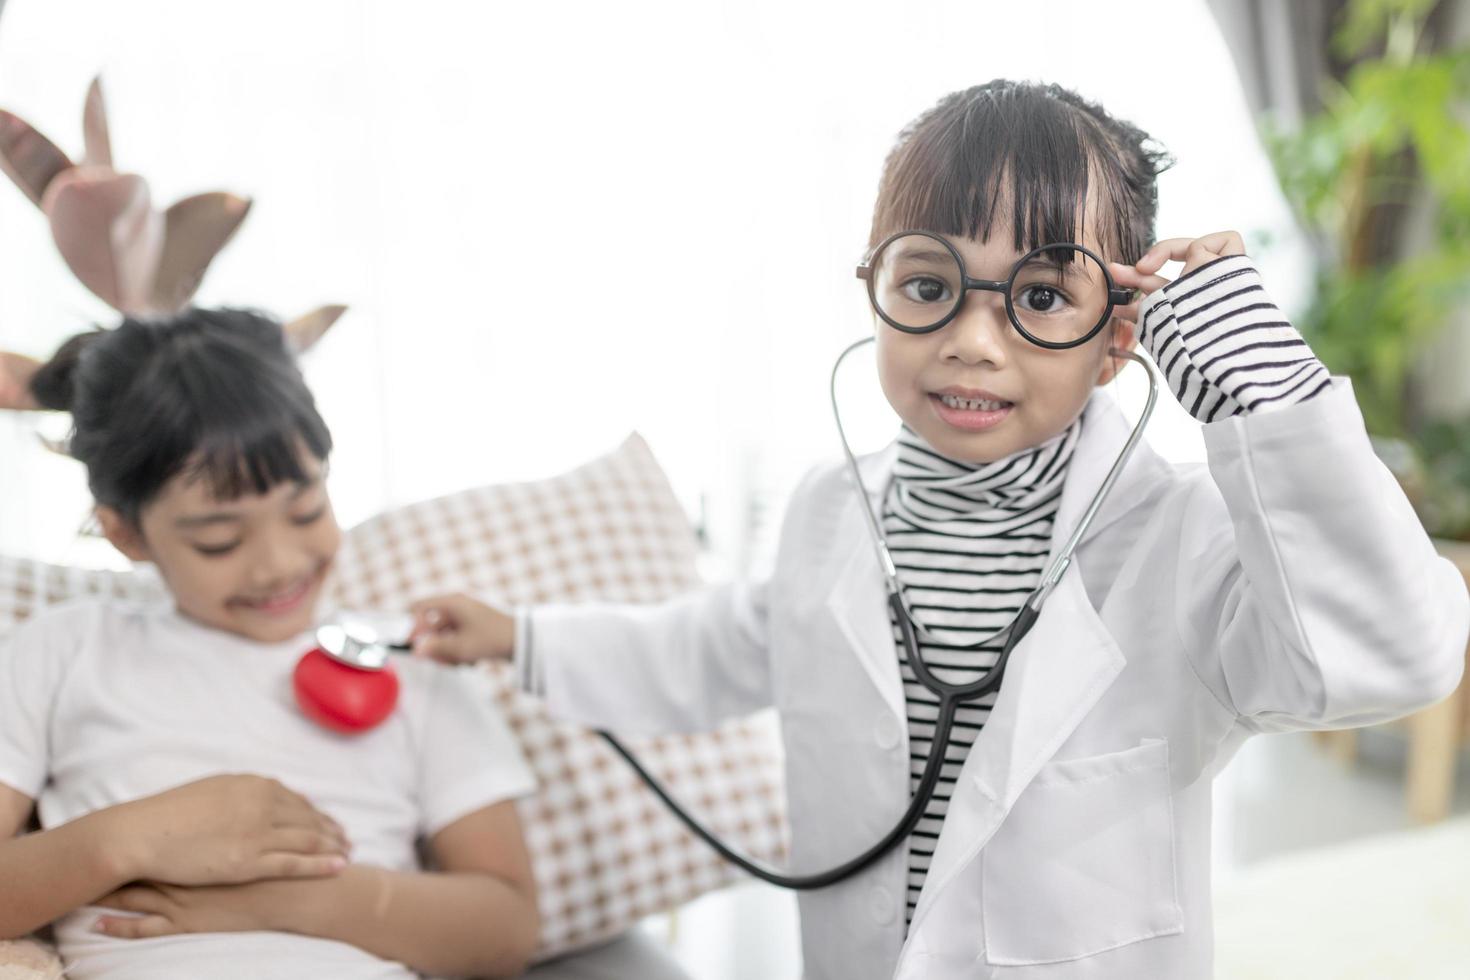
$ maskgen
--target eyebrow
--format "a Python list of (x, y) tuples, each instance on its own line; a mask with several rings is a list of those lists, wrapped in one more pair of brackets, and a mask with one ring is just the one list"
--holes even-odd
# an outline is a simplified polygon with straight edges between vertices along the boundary
[(949, 252), (938, 249), (917, 249), (901, 251), (897, 257), (901, 260), (935, 260), (953, 263), (954, 259)]
[(1049, 260), (1039, 254), (1024, 264), (1023, 268), (1030, 268), (1034, 266), (1041, 266), (1058, 272), (1066, 278), (1090, 277), (1083, 271), (1083, 263), (1075, 261), (1064, 263)]
[(182, 529), (186, 529), (217, 525), (238, 523), (241, 519), (240, 515), (222, 512), (182, 517), (175, 521), (175, 526)]
[[(1022, 268), (1030, 268), (1038, 266), (1057, 271), (1066, 279), (1075, 279), (1081, 277), (1089, 278), (1082, 271), (1081, 263), (1076, 262), (1060, 263), (1048, 260), (1044, 254), (1036, 254)], [(937, 249), (919, 249), (900, 253), (897, 258), (902, 261), (938, 261), (952, 263), (954, 259), (949, 252)], [(1017, 259), (1023, 257), (1018, 254)]]
[(300, 498), (313, 489), (324, 483), (324, 475), (321, 473), (318, 474), (303, 482), (298, 483), (295, 490), (291, 494), (289, 499), (295, 500)]
[[(175, 527), (182, 529), (189, 529), (226, 524), (236, 524), (243, 520), (242, 516), (236, 513), (222, 511), (182, 517), (175, 521)], [(298, 483), (288, 499), (294, 501), (299, 499), (305, 494), (323, 483), (323, 479), (320, 474), (305, 482)]]

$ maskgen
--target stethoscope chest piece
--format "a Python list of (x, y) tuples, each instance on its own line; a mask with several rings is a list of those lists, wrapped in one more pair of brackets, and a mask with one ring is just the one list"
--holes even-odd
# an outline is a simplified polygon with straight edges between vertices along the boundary
[(318, 646), (301, 657), (293, 672), (293, 689), (298, 706), (307, 717), (324, 727), (342, 734), (358, 734), (374, 728), (388, 717), (396, 706), (399, 692), (399, 680), (387, 657), (392, 645), (383, 643), (370, 628), (361, 625), (347, 626), (333, 624), (320, 627), (316, 633)]

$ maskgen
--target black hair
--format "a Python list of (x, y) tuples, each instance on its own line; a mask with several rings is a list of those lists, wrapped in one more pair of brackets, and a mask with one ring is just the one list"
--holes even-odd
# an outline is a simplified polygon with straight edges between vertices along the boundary
[(1022, 252), (1050, 242), (1080, 242), (1090, 182), (1099, 181), (1102, 207), (1096, 216), (1105, 259), (1132, 264), (1152, 242), (1157, 208), (1156, 178), (1173, 160), (1139, 128), (1109, 115), (1102, 107), (1056, 85), (998, 79), (948, 95), (902, 130), (885, 162), (871, 228), (869, 249), (896, 230), (919, 229), (960, 237), (989, 240), (1000, 206), (1010, 206), (1014, 248)]
[(192, 309), (161, 319), (126, 318), (115, 330), (96, 330), (73, 337), (32, 377), (31, 391), (42, 407), (72, 413), (73, 422), (68, 451), (86, 466), (90, 488), (97, 503), (115, 509), (136, 526), (142, 512), (170, 480), (183, 472), (202, 474), (219, 500), (234, 500), (248, 492), (263, 494), (284, 482), (309, 482), (300, 454), (303, 448), (325, 463), (333, 443), (277, 320), (250, 309)]

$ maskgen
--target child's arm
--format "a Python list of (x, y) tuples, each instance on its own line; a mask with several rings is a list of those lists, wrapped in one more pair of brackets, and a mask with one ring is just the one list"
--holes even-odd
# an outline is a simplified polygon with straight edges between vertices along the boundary
[(102, 905), (136, 913), (140, 917), (104, 916), (98, 927), (114, 938), (145, 938), (182, 933), (269, 930), (290, 932), (349, 943), (383, 958), (400, 962), (419, 972), (440, 976), (512, 976), (522, 971), (538, 943), (539, 923), (534, 882), (514, 803), (504, 802), (479, 810), (450, 825), (432, 838), (431, 849), (441, 872), (405, 873), (355, 864), (335, 878), (300, 881), (265, 881), (237, 886), (186, 888), (150, 883), (128, 887), (100, 901)]
[(240, 882), (266, 877), (292, 877), (335, 874), (345, 865), (346, 844), (339, 826), (275, 781), (251, 776), (220, 776), (194, 782), (158, 795), (100, 810), (52, 829), (16, 836), (32, 811), (32, 798), (0, 783), (0, 926), (0, 939), (21, 937), (133, 880), (145, 877), (186, 884)]
[[(1214, 487), (1187, 500), (1177, 539), (1171, 604), (1179, 645), (1220, 704), (1259, 730), (1350, 727), (1392, 719), (1446, 696), (1460, 679), (1470, 612), (1463, 579), (1434, 549), (1400, 487), (1373, 453), (1348, 379), (1330, 377), (1266, 292), (1236, 233), (1220, 233), (1199, 239), (1163, 241), (1117, 279), (1152, 292), (1137, 310), (1141, 337), (1181, 404), (1202, 421)], [(1187, 263), (1179, 278), (1169, 284), (1155, 273), (1170, 258)]]
[(767, 656), (767, 586), (728, 582), (656, 604), (583, 603), (526, 607), (513, 614), (461, 595), (435, 597), (415, 604), (421, 631), (414, 652), (447, 662), (468, 662), (481, 659), (512, 660), (520, 689), (545, 699), (559, 720), (632, 734), (708, 731), (728, 719), (753, 713), (772, 704)]
[[(781, 588), (772, 579), (753, 583), (731, 582), (697, 590), (654, 604), (596, 602), (551, 604), (519, 608), (514, 614), (463, 595), (438, 596), (415, 603), (414, 653), (450, 664), (489, 659), (512, 661), (518, 688), (543, 699), (559, 720), (631, 734), (708, 731), (733, 718), (749, 715), (773, 704), (769, 630), (770, 604)], [(793, 493), (782, 523), (777, 578), (823, 515), (813, 515), (809, 490), (825, 471), (814, 469)]]
[(109, 920), (109, 935), (131, 937), (190, 931), (280, 930), (343, 941), (430, 974), (506, 975), (518, 972), (538, 943), (539, 926), (530, 864), (513, 800), (532, 791), (536, 783), (511, 730), (494, 707), (491, 683), (482, 672), (404, 663), (404, 693), (398, 709), (412, 734), (420, 835), (428, 840), (436, 873), (403, 873), (356, 865), (336, 879), (307, 882), (262, 882), (236, 888), (188, 889), (154, 886), (127, 889), (109, 903), (147, 915), (141, 920)]
[(33, 810), (32, 798), (0, 783), (0, 878), (5, 884), (0, 890), (0, 940), (22, 937), (129, 880), (100, 843), (105, 837), (98, 829), (100, 813), (78, 820), (46, 833), (35, 833), (17, 837)]
[[(1147, 298), (1118, 310), (1119, 317), (1137, 324), (1139, 343), (1147, 349), (1179, 403), (1201, 423), (1283, 409), (1325, 393), (1332, 385), (1330, 373), (1267, 294), (1239, 234), (1230, 230), (1194, 239), (1169, 239), (1153, 245), (1134, 266), (1112, 265), (1118, 284), (1148, 293)], [(1173, 283), (1157, 274), (1167, 261), (1184, 262), (1183, 272)]]
[(336, 894), (336, 900), (308, 903), (301, 923), (283, 928), (350, 943), (384, 958), (400, 961), (419, 972), (439, 976), (504, 977), (522, 973), (540, 940), (535, 884), (515, 805), (508, 801), (486, 807), (454, 822), (431, 838), (430, 847), (437, 873), (396, 873), (370, 869), (339, 881), (301, 884)]

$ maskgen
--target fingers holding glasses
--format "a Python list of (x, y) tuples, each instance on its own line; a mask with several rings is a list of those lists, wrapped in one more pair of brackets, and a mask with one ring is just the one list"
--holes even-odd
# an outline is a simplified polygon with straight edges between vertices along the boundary
[(1155, 275), (1166, 262), (1177, 261), (1185, 264), (1180, 276), (1186, 275), (1206, 263), (1225, 256), (1246, 254), (1243, 239), (1237, 231), (1228, 230), (1213, 233), (1197, 238), (1173, 238), (1160, 241), (1147, 250), (1134, 266), (1143, 275)]
[(1113, 315), (1126, 321), (1136, 323), (1142, 298), (1168, 284), (1169, 280), (1157, 275), (1147, 275), (1140, 272), (1134, 267), (1110, 261), (1109, 266), (1110, 274), (1118, 286), (1136, 291), (1136, 298), (1130, 303), (1113, 307)]
[(1244, 242), (1240, 234), (1234, 231), (1221, 231), (1197, 238), (1174, 238), (1162, 240), (1153, 245), (1132, 266), (1110, 261), (1109, 272), (1119, 287), (1137, 290), (1140, 298), (1127, 305), (1115, 308), (1114, 315), (1132, 322), (1136, 322), (1141, 298), (1168, 285), (1172, 280), (1158, 273), (1167, 262), (1181, 262), (1185, 265), (1180, 273), (1181, 277), (1210, 262), (1226, 256), (1245, 254)]

